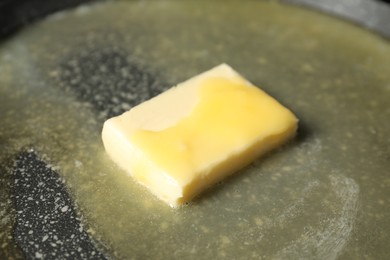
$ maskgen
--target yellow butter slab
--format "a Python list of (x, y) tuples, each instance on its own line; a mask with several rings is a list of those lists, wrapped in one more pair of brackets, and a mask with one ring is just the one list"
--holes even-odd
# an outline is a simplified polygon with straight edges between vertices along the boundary
[(146, 186), (158, 197), (173, 206), (177, 206), (188, 201), (205, 189), (248, 164), (263, 154), (290, 139), (296, 132), (298, 119), (291, 112), (263, 91), (251, 84), (226, 64), (222, 64), (175, 87), (117, 117), (107, 120), (104, 125), (102, 135), (104, 145), (107, 152), (114, 161), (137, 180)]

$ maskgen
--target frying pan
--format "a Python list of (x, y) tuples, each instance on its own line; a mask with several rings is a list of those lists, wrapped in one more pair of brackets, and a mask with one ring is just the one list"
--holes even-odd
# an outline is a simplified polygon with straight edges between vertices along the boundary
[[(1, 240), (14, 244), (11, 246), (4, 244), (0, 253), (0, 259), (17, 258), (38, 259), (44, 257), (48, 259), (107, 259), (113, 257), (105, 245), (98, 245), (93, 241), (83, 225), (83, 220), (56, 169), (52, 167), (38, 156), (33, 149), (27, 149), (8, 159), (16, 162), (12, 168), (12, 174), (6, 178), (11, 178), (13, 184), (8, 186), (9, 179), (3, 178), (0, 188), (11, 189), (14, 208), (5, 210), (14, 212), (18, 216), (13, 226), (12, 237)], [(307, 7), (344, 18), (369, 29), (386, 38), (390, 38), (390, 8), (385, 2), (360, 0), (354, 1), (347, 1), (325, 0), (321, 1), (301, 0), (287, 0), (286, 2)], [(9, 1), (0, 1), (0, 39), (6, 40), (12, 37), (23, 27), (52, 13), (88, 2), (76, 0), (57, 1), (51, 0), (47, 1), (37, 0), (31, 1), (17, 0)], [(161, 82), (154, 73), (143, 68), (131, 64), (127, 64), (133, 76), (132, 81), (146, 89), (146, 96), (150, 97), (155, 95), (161, 91), (149, 86), (153, 86)], [(103, 93), (103, 89), (91, 91), (80, 86), (77, 97), (84, 102), (91, 103), (93, 108), (99, 111), (106, 110), (105, 118), (118, 114), (108, 97), (103, 95), (103, 100), (96, 100), (92, 96), (98, 92)], [(116, 66), (110, 63), (109, 58), (103, 55), (94, 62), (107, 62), (108, 66)], [(0, 168), (0, 173), (4, 172), (6, 168)], [(110, 53), (109, 55), (120, 55), (117, 53)], [(173, 82), (167, 82), (167, 86)]]
[[(379, 1), (366, 1), (362, 0), (350, 1), (346, 1), (324, 0), (320, 1), (306, 0), (288, 0), (284, 1), (296, 4), (309, 7), (314, 9), (332, 14), (355, 22), (389, 38), (390, 25), (389, 20), (389, 6), (386, 4), (389, 0)], [(76, 6), (92, 0), (65, 0), (60, 2), (52, 0), (46, 1), (37, 0), (31, 1), (16, 0), (18, 1), (4, 0), (0, 2), (0, 13), (1, 11), (0, 22), (1, 26), (0, 31), (0, 37), (4, 37), (13, 32), (22, 26), (51, 13), (67, 8)]]

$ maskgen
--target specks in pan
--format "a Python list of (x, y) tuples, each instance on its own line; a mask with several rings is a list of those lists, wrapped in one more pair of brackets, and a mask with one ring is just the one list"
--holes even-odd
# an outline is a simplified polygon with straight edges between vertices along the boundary
[(98, 250), (90, 239), (79, 216), (76, 212), (76, 209), (64, 185), (63, 181), (55, 171), (47, 164), (44, 161), (40, 160), (34, 151), (31, 150), (27, 152), (23, 152), (17, 157), (13, 173), (14, 180), (13, 197), (16, 213), (14, 236), (15, 241), (28, 259), (97, 259), (106, 259), (106, 257)]
[[(47, 164), (34, 152), (21, 152), (13, 168), (11, 184), (13, 203), (15, 207), (15, 223), (13, 233), (13, 239), (28, 259), (36, 259), (40, 258), (51, 259), (105, 259), (104, 255), (96, 249), (84, 228), (78, 211), (66, 189), (66, 185), (58, 174), (57, 169)], [(168, 85), (159, 80), (156, 73), (134, 57), (131, 52), (113, 44), (100, 44), (86, 41), (68, 51), (56, 56), (56, 61), (44, 63), (42, 73), (50, 77), (46, 79), (51, 88), (59, 88), (66, 98), (70, 96), (89, 108), (96, 112), (96, 121), (99, 122), (128, 110), (133, 106), (160, 93)], [(32, 144), (48, 149), (59, 144), (46, 142), (43, 132), (38, 132), (39, 140), (45, 140), (44, 143)], [(59, 136), (64, 139), (69, 133), (55, 135), (52, 126), (45, 128), (50, 132), (49, 136)], [(59, 110), (67, 99), (56, 98)], [(52, 118), (58, 119), (60, 124), (64, 123), (60, 116), (56, 113)], [(33, 116), (37, 119), (39, 114), (46, 114), (43, 110)], [(44, 129), (42, 123), (34, 123), (39, 128)], [(80, 167), (82, 163), (76, 160), (76, 167)], [(64, 112), (65, 117), (71, 115)], [(83, 133), (81, 128), (77, 133)], [(72, 129), (69, 124), (65, 123), (68, 127)], [(76, 109), (73, 107), (68, 110)], [(50, 152), (46, 153), (51, 156)]]
[(57, 80), (60, 87), (73, 91), (80, 101), (88, 102), (99, 112), (102, 119), (106, 119), (120, 114), (128, 110), (133, 106), (154, 96), (160, 92), (165, 85), (158, 81), (154, 74), (149, 71), (124, 50), (116, 46), (96, 47), (84, 46), (78, 50), (65, 59), (58, 69), (53, 71), (52, 75)]
[(278, 252), (273, 258), (278, 259), (335, 259), (339, 256), (351, 236), (352, 231), (354, 227), (358, 210), (358, 200), (360, 188), (358, 184), (352, 179), (338, 174), (338, 175), (329, 175), (332, 189), (340, 203), (340, 211), (337, 217), (321, 220), (321, 228), (316, 229), (310, 226), (306, 227), (304, 234), (300, 237)]

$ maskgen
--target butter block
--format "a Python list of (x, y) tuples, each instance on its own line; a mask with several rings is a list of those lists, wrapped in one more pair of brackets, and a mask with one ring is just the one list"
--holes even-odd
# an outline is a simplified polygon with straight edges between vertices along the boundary
[(107, 120), (103, 125), (102, 136), (105, 149), (112, 160), (162, 200), (174, 207), (187, 202), (204, 190), (245, 166), (263, 154), (282, 144), (295, 135), (298, 120), (293, 113), (263, 91), (246, 80), (225, 63), (192, 78), (137, 106), (121, 115)]

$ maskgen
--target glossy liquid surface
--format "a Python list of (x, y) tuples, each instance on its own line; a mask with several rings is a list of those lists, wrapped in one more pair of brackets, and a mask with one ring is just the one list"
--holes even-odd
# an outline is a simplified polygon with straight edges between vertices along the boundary
[[(13, 156), (26, 147), (32, 147), (61, 174), (89, 228), (89, 233), (116, 258), (192, 259), (305, 258), (333, 259), (339, 257), (346, 259), (368, 258), (385, 259), (389, 257), (390, 229), (389, 123), (390, 113), (390, 44), (371, 33), (341, 21), (313, 12), (272, 2), (251, 1), (205, 2), (198, 6), (198, 1), (131, 1), (99, 4), (57, 14), (28, 28), (0, 45), (0, 140), (1, 144), (0, 159), (3, 165), (11, 166)], [(222, 62), (230, 64), (256, 85), (261, 87), (296, 113), (301, 122), (300, 131), (295, 142), (248, 167), (235, 177), (229, 179), (188, 206), (178, 210), (171, 209), (156, 199), (119, 169), (106, 157), (100, 138), (100, 131), (105, 118), (119, 113), (184, 80)], [(0, 194), (0, 247), (10, 256), (16, 256), (18, 251), (12, 244), (13, 217), (7, 181), (7, 168), (3, 166)]]

